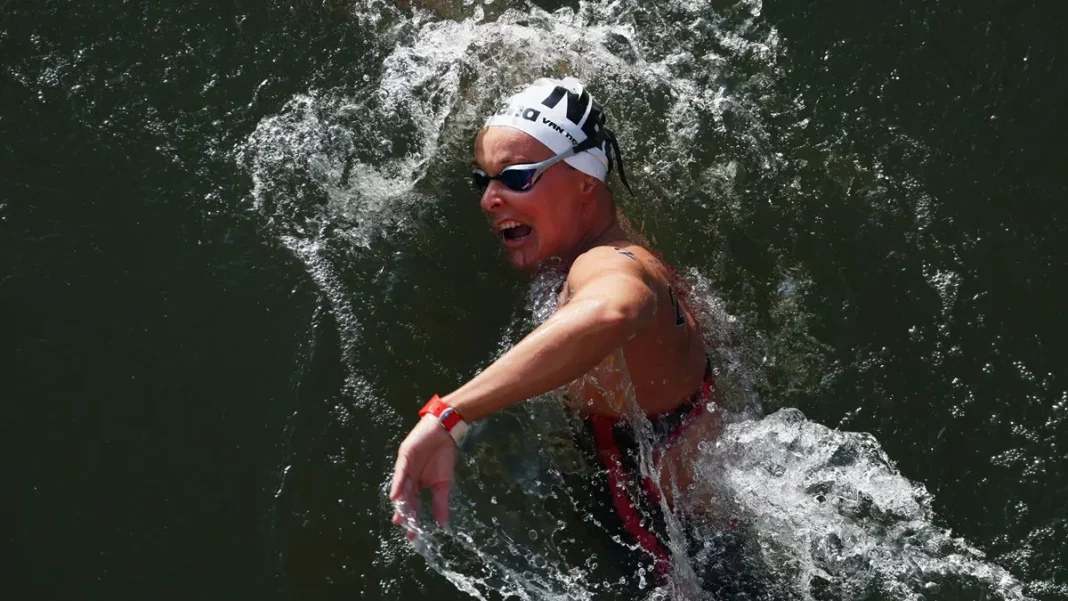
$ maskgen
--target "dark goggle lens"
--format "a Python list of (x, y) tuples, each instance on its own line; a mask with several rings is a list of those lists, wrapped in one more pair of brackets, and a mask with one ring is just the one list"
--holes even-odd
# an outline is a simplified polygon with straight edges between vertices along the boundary
[(480, 193), (485, 191), (491, 180), (499, 180), (503, 185), (511, 190), (519, 192), (528, 190), (532, 187), (534, 174), (536, 169), (506, 169), (496, 176), (490, 176), (480, 169), (476, 169), (472, 171), (472, 184)]
[(479, 170), (474, 170), (472, 173), (472, 184), (480, 193), (485, 191), (488, 186), (491, 179), (486, 173)]
[(527, 191), (532, 185), (532, 179), (536, 169), (515, 169), (502, 171), (498, 178), (506, 187), (514, 191)]

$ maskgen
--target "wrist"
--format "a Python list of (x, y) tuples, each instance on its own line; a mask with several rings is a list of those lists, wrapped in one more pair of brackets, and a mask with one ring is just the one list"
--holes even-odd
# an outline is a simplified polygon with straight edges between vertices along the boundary
[(432, 419), (449, 434), (457, 446), (462, 442), (469, 428), (468, 424), (457, 410), (443, 401), (435, 393), (419, 412), (419, 416), (424, 419)]
[(478, 390), (466, 386), (441, 397), (443, 402), (450, 407), (454, 408), (463, 418), (465, 422), (469, 425), (486, 418), (494, 410), (486, 410), (493, 405), (488, 399), (480, 395)]

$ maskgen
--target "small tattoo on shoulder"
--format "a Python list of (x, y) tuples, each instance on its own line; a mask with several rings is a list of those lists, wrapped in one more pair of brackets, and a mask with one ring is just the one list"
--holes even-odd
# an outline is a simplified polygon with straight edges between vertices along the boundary
[(639, 261), (636, 257), (631, 251), (617, 247), (614, 247), (614, 251), (615, 250), (621, 254), (630, 258), (635, 261)]

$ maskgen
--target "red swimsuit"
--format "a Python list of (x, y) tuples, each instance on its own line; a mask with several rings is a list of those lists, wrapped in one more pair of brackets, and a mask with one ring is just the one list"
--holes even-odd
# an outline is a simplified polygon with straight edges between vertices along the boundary
[[(633, 426), (624, 419), (592, 415), (584, 417), (586, 428), (595, 442), (595, 456), (605, 471), (605, 480), (599, 505), (612, 507), (620, 529), (647, 554), (647, 560), (652, 560), (655, 573), (659, 576), (666, 576), (670, 563), (658, 483), (642, 475), (639, 468), (640, 449)], [(658, 463), (664, 451), (676, 441), (686, 427), (706, 410), (714, 385), (710, 360), (706, 365), (705, 379), (701, 390), (672, 410), (661, 414), (646, 416), (652, 426), (653, 464)]]

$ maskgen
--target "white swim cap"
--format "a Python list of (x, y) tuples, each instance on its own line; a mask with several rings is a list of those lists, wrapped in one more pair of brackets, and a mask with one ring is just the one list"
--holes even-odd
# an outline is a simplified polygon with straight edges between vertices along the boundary
[(584, 88), (583, 84), (574, 77), (561, 79), (542, 78), (506, 100), (496, 113), (487, 119), (484, 127), (501, 126), (514, 128), (529, 134), (557, 154), (592, 138), (590, 147), (564, 160), (573, 167), (604, 182), (612, 167), (613, 157), (619, 162), (621, 179), (628, 188), (614, 135), (605, 126), (605, 117), (603, 109)]

